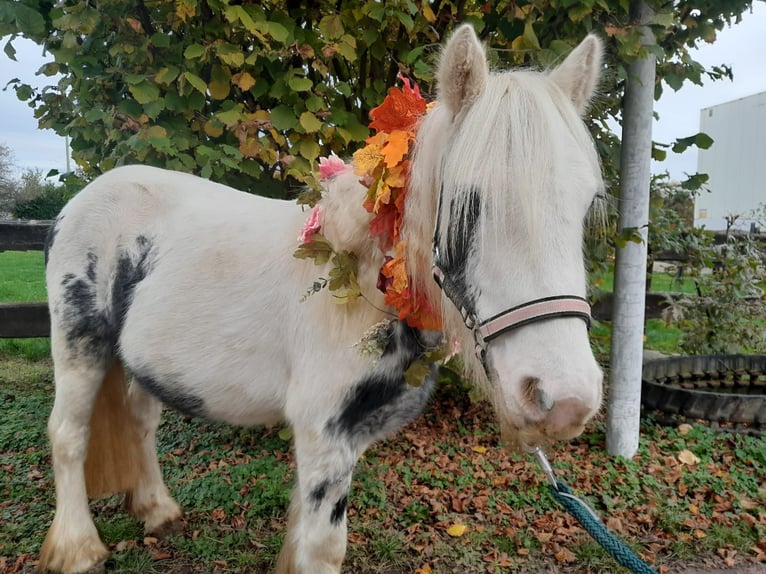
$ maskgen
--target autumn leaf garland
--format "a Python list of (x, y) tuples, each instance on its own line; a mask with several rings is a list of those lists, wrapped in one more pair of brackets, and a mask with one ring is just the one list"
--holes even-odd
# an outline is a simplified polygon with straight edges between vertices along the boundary
[[(411, 149), (414, 144), (419, 121), (429, 108), (417, 85), (400, 76), (404, 87), (390, 89), (384, 101), (370, 112), (371, 122), (369, 126), (377, 132), (367, 139), (365, 146), (353, 155), (353, 169), (368, 189), (363, 206), (373, 217), (370, 223), (370, 235), (377, 240), (380, 248), (387, 257), (381, 268), (377, 286), (385, 295), (385, 302), (397, 311), (398, 317), (417, 329), (441, 330), (441, 320), (421, 291), (414, 289), (407, 265), (407, 246), (400, 236), (404, 215), (410, 164)], [(302, 244), (296, 252), (296, 257), (311, 258), (317, 263), (334, 259), (338, 255), (319, 233), (318, 214), (315, 207), (301, 235)], [(338, 158), (323, 158), (320, 162), (320, 178), (328, 179), (346, 167)], [(322, 258), (315, 257), (314, 237), (322, 244)], [(354, 287), (358, 288), (355, 269), (352, 274)], [(355, 298), (342, 297), (343, 301)]]

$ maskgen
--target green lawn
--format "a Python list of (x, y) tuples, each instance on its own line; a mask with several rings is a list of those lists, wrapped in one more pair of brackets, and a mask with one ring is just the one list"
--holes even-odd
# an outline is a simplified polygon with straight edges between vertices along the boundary
[[(47, 301), (47, 295), (44, 280), (44, 253), (40, 251), (18, 252), (8, 251), (0, 253), (0, 303), (14, 303)], [(35, 338), (31, 339), (0, 339), (0, 355), (4, 354), (21, 356), (31, 360), (36, 360), (50, 355), (50, 344), (48, 338)]]
[[(680, 281), (676, 276), (675, 272), (661, 271), (656, 270), (652, 276), (652, 281), (650, 291), (655, 292), (671, 292), (696, 293), (695, 284), (693, 280), (688, 277), (683, 277)], [(612, 271), (604, 275), (603, 282), (599, 287), (603, 291), (609, 292), (613, 291), (614, 281), (614, 275)]]
[[(365, 574), (412, 574), (418, 570), (435, 574), (484, 574), (491, 572), (626, 574), (553, 502), (544, 477), (527, 455), (505, 452), (489, 405), (473, 402), (459, 383), (445, 381), (422, 417), (392, 438), (369, 450), (357, 466), (349, 504), (350, 545), (344, 571)], [(736, 556), (735, 566), (757, 558), (758, 544), (766, 535), (766, 494), (761, 490), (766, 463), (763, 439), (717, 432), (698, 424), (689, 429), (664, 428), (644, 419), (639, 452), (629, 461), (605, 453), (605, 424), (599, 419), (588, 427), (587, 433), (548, 452), (562, 479), (602, 514), (617, 533), (649, 560), (671, 572), (682, 572), (703, 558), (721, 569), (727, 556)], [(186, 512), (181, 532), (163, 540), (146, 538), (139, 525), (123, 511), (119, 496), (91, 503), (100, 534), (113, 551), (109, 571), (125, 574), (258, 574), (271, 571), (284, 534), (286, 513), (295, 466), (289, 443), (280, 437), (279, 427), (242, 429), (192, 419), (167, 411), (158, 434), (160, 463), (169, 488)], [(0, 564), (25, 566), (20, 572), (31, 574), (44, 534), (53, 516), (53, 482), (44, 421), (53, 400), (50, 362), (0, 358), (0, 387), (4, 401), (0, 432)], [(467, 528), (461, 536), (450, 536), (448, 529), (459, 523)], [(687, 451), (700, 459), (697, 463), (684, 462)]]
[(47, 296), (44, 281), (44, 255), (41, 251), (19, 252), (8, 251), (0, 253), (0, 302), (26, 302), (47, 301)]

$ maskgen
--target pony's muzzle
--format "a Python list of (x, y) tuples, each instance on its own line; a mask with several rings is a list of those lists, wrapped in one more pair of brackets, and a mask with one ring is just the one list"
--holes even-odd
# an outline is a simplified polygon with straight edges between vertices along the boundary
[(556, 400), (552, 394), (542, 388), (541, 381), (536, 377), (526, 377), (522, 383), (523, 395), (526, 406), (526, 424), (532, 431), (549, 439), (558, 440), (566, 440), (581, 434), (586, 423), (592, 416), (595, 408), (583, 399), (571, 397)]

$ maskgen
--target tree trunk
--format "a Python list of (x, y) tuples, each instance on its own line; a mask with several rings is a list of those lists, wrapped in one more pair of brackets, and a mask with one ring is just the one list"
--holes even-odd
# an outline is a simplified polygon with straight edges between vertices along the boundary
[[(645, 308), (647, 242), (654, 91), (656, 59), (653, 54), (647, 53), (646, 57), (637, 59), (629, 67), (623, 107), (623, 122), (620, 173), (619, 223), (618, 231), (637, 229), (640, 233), (643, 242), (628, 242), (624, 248), (617, 247), (614, 291), (615, 295), (610, 364), (607, 427), (607, 449), (610, 454), (631, 458), (638, 450), (640, 417), (644, 314)], [(649, 47), (656, 42), (648, 25), (652, 17), (652, 11), (645, 0), (631, 0), (631, 19), (642, 27), (642, 45)]]

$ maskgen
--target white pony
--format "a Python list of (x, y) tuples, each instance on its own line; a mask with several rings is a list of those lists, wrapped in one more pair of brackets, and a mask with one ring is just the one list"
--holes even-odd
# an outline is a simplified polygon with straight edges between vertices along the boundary
[[(385, 318), (383, 296), (375, 287), (383, 256), (367, 230), (370, 217), (362, 207), (365, 190), (350, 172), (329, 181), (323, 201), (323, 234), (339, 249), (353, 250), (359, 257), (359, 283), (365, 298), (344, 306), (334, 305), (326, 291), (300, 302), (313, 281), (328, 270), (292, 257), (305, 215), (295, 204), (256, 197), (186, 174), (136, 166), (116, 169), (98, 178), (68, 204), (51, 231), (46, 252), (56, 394), (49, 425), (56, 489), (56, 514), (41, 551), (40, 569), (71, 574), (100, 569), (107, 554), (89, 512), (88, 497), (109, 492), (127, 492), (127, 508), (154, 533), (178, 521), (182, 513), (163, 482), (155, 450), (155, 435), (163, 403), (184, 413), (240, 426), (287, 421), (293, 428), (297, 473), (286, 540), (276, 568), (278, 573), (338, 574), (346, 551), (346, 505), (354, 467), (366, 447), (415, 418), (428, 400), (434, 381), (408, 387), (402, 374), (434, 338), (399, 321), (390, 323), (384, 355), (374, 364), (354, 347), (366, 330)], [(437, 309), (441, 306), (445, 337), (462, 339), (467, 371), (484, 385), (507, 436), (519, 443), (536, 444), (576, 436), (601, 405), (602, 374), (589, 347), (582, 238), (585, 213), (603, 186), (596, 151), (581, 118), (599, 77), (602, 47), (598, 39), (589, 35), (560, 66), (549, 72), (489, 73), (485, 52), (470, 26), (459, 27), (444, 48), (438, 70), (438, 105), (424, 118), (417, 135), (403, 227), (414, 281)]]

